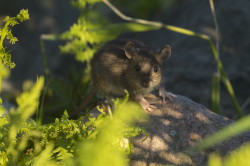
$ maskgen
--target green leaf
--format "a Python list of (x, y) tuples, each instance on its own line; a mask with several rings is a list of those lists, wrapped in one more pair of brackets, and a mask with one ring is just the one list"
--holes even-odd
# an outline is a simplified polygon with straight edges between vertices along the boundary
[(43, 166), (47, 165), (52, 166), (57, 166), (57, 163), (50, 158), (52, 158), (53, 150), (54, 145), (51, 143), (49, 143), (46, 147), (39, 155), (35, 157), (31, 165), (34, 166)]
[(20, 95), (16, 100), (17, 100), (18, 108), (14, 114), (17, 115), (19, 115), (20, 121), (24, 122), (25, 121), (32, 115), (33, 115), (38, 106), (39, 102), (39, 100), (40, 94), (44, 84), (44, 77), (39, 77), (36, 84), (33, 87), (29, 92), (25, 92)]
[(56, 148), (53, 152), (55, 154), (56, 154), (58, 160), (66, 160), (73, 157), (73, 154), (68, 152), (68, 150), (62, 147), (60, 147)]
[(249, 165), (249, 161), (248, 159), (250, 155), (250, 143), (245, 143), (247, 144), (244, 144), (240, 147), (237, 149), (233, 151), (229, 154), (223, 157), (220, 156), (220, 155), (213, 153), (209, 156), (208, 161), (208, 166), (243, 166), (247, 166)]
[(16, 18), (21, 22), (29, 19), (29, 16), (28, 9), (22, 9), (19, 14), (18, 14)]

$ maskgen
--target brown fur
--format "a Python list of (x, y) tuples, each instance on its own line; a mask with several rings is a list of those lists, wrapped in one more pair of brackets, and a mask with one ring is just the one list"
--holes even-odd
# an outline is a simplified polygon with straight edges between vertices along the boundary
[[(143, 94), (151, 92), (153, 89), (158, 87), (162, 81), (163, 69), (162, 63), (164, 58), (170, 54), (166, 55), (165, 56), (166, 52), (158, 53), (148, 47), (140, 41), (132, 40), (115, 40), (108, 43), (97, 52), (94, 56), (91, 62), (91, 75), (93, 86), (103, 93), (107, 96), (120, 96), (124, 94), (124, 89), (126, 89), (132, 97), (136, 96), (138, 94)], [(136, 66), (140, 65), (140, 71), (136, 71)], [(158, 70), (156, 73), (153, 68), (157, 68)]]

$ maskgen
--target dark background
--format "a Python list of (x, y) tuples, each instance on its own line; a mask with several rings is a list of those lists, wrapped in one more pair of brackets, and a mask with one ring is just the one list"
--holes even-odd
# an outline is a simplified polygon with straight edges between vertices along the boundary
[[(41, 34), (61, 33), (67, 30), (77, 19), (79, 12), (76, 8), (72, 7), (69, 0), (0, 0), (0, 14), (1, 20), (5, 15), (14, 16), (22, 9), (28, 9), (31, 19), (15, 27), (13, 31), (15, 36), (20, 40), (13, 46), (7, 44), (8, 48), (13, 50), (12, 55), (13, 60), (17, 65), (12, 71), (11, 76), (8, 80), (4, 82), (4, 91), (10, 93), (19, 92), (22, 87), (23, 82), (29, 80), (35, 80), (38, 75), (44, 74), (43, 60), (39, 40)], [(166, 63), (167, 71), (166, 75), (167, 81), (166, 89), (174, 93), (186, 96), (197, 102), (203, 104), (210, 109), (211, 84), (213, 75), (216, 71), (216, 65), (207, 42), (198, 38), (187, 36), (166, 30), (153, 31), (140, 33), (131, 33), (123, 34), (119, 37), (132, 38), (141, 40), (155, 49), (160, 49), (163, 45), (168, 44), (172, 46), (172, 58)], [(243, 105), (250, 96), (250, 29), (250, 1), (246, 0), (237, 1), (231, 0), (221, 1), (215, 0), (216, 13), (220, 28), (220, 39), (221, 43), (220, 55), (226, 71), (233, 85), (235, 92), (240, 104)], [(126, 14), (133, 17), (137, 17), (149, 20), (160, 21), (166, 24), (173, 25), (192, 30), (196, 32), (208, 34), (213, 37), (216, 35), (208, 1), (194, 0), (157, 0), (153, 1), (149, 0), (145, 1), (139, 0), (134, 2), (122, 0), (111, 2)], [(47, 41), (45, 44), (47, 57), (50, 70), (55, 77), (67, 78), (71, 67), (81, 70), (83, 66), (80, 62), (76, 62), (73, 56), (60, 54), (58, 46), (64, 42), (52, 41)], [(232, 118), (236, 116), (226, 91), (222, 85), (221, 98), (223, 115)], [(98, 4), (101, 11), (111, 19), (111, 22), (122, 21), (116, 16), (103, 4)], [(245, 115), (249, 112), (249, 104), (244, 110)]]

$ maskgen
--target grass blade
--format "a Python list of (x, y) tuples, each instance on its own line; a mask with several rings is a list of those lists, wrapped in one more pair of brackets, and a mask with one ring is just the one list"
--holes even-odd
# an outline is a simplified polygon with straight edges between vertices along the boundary
[(221, 74), (217, 73), (215, 74), (214, 75), (212, 81), (212, 91), (211, 98), (212, 102), (211, 104), (211, 108), (213, 112), (218, 113), (220, 112), (220, 75)]
[(191, 148), (192, 150), (193, 151), (200, 150), (204, 150), (208, 148), (225, 140), (234, 136), (236, 136), (244, 132), (249, 131), (250, 127), (250, 115), (249, 115), (247, 116), (246, 116), (234, 123), (224, 128), (212, 135), (207, 137)]

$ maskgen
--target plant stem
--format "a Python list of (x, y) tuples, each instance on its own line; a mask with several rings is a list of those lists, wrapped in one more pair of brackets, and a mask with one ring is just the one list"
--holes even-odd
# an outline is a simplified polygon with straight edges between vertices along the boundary
[(164, 28), (175, 32), (180, 33), (191, 36), (196, 36), (205, 40), (210, 40), (210, 37), (204, 34), (202, 34), (196, 33), (192, 31), (187, 29), (174, 26), (170, 25), (167, 25), (160, 22), (144, 20), (143, 19), (133, 18), (125, 15), (112, 4), (107, 0), (102, 0), (114, 13), (122, 19), (127, 21), (134, 22), (141, 24), (155, 26), (160, 28)]
[(213, 19), (215, 26), (215, 30), (217, 34), (216, 39), (216, 49), (219, 55), (220, 43), (220, 41), (219, 43), (220, 39), (219, 26), (216, 15), (214, 4), (213, 0), (209, 0), (211, 12), (213, 17)]
[(45, 41), (40, 38), (40, 42), (41, 52), (43, 60), (43, 64), (46, 77), (47, 76), (50, 74), (48, 63), (47, 56), (46, 57), (46, 52), (44, 42)]

